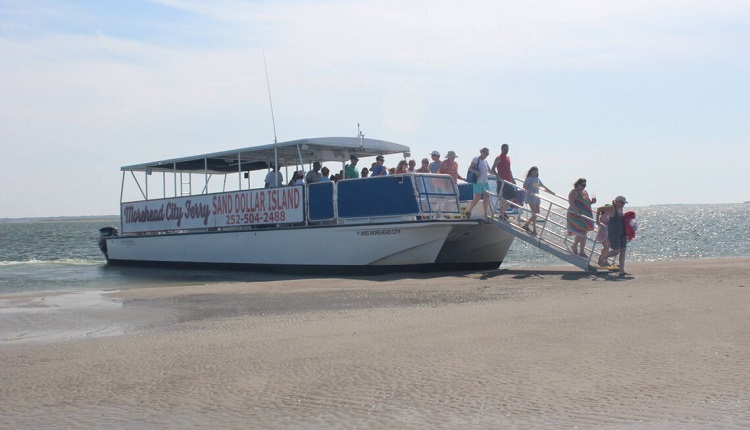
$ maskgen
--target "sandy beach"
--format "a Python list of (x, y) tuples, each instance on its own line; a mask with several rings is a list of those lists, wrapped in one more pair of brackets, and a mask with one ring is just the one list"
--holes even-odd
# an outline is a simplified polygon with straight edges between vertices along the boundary
[(356, 278), (278, 278), (263, 282), (143, 289), (77, 294), (0, 296), (0, 427), (7, 429), (52, 428), (298, 428), (333, 429), (368, 428), (556, 428), (659, 429), (712, 428), (741, 429), (750, 426), (750, 258), (628, 264), (632, 276), (622, 279), (604, 274), (588, 275), (572, 267), (503, 269), (481, 273), (409, 274)]

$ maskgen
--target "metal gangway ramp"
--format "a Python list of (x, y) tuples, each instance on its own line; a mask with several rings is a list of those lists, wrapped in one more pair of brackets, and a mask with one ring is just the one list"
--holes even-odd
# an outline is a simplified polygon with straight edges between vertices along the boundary
[[(568, 199), (545, 191), (538, 195), (541, 201), (540, 212), (537, 216), (537, 235), (533, 235), (522, 227), (531, 215), (531, 211), (523, 202), (507, 201), (509, 209), (504, 218), (500, 212), (503, 199), (502, 188), (507, 187), (512, 187), (518, 190), (523, 188), (504, 180), (496, 193), (491, 193), (491, 202), (490, 207), (492, 211), (491, 221), (497, 226), (513, 235), (517, 238), (588, 272), (596, 272), (602, 246), (594, 240), (600, 227), (596, 224), (595, 219), (589, 218), (595, 225), (594, 230), (587, 233), (584, 252), (588, 257), (583, 257), (573, 252), (571, 248), (575, 236), (568, 234), (567, 224)], [(481, 203), (476, 207), (481, 209)]]

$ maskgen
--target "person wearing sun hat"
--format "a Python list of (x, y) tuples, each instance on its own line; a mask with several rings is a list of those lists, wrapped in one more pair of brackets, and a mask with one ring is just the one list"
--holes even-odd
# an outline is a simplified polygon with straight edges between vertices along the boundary
[(458, 166), (456, 160), (454, 159), (458, 157), (455, 152), (451, 150), (446, 154), (446, 159), (442, 161), (437, 173), (446, 174), (450, 175), (454, 180), (456, 183), (458, 179), (465, 180), (458, 172)]
[(627, 274), (625, 271), (625, 259), (627, 240), (624, 211), (624, 205), (628, 203), (625, 197), (621, 195), (615, 198), (612, 202), (612, 206), (605, 206), (602, 211), (607, 213), (610, 217), (607, 227), (609, 246), (611, 251), (601, 258), (607, 258), (615, 256), (619, 254), (619, 276), (623, 277)]

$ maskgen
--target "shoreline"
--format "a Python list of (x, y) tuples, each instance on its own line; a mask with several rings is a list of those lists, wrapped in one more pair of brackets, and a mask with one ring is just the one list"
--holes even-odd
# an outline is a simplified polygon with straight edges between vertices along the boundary
[[(525, 288), (543, 288), (557, 281), (592, 281), (590, 286), (601, 286), (601, 282), (637, 287), (661, 281), (657, 273), (664, 271), (679, 273), (686, 270), (718, 270), (724, 266), (739, 267), (750, 266), (750, 258), (701, 259), (660, 262), (635, 262), (626, 264), (630, 275), (622, 279), (607, 271), (590, 274), (568, 265), (502, 268), (479, 272), (408, 273), (355, 277), (303, 277), (260, 273), (260, 280), (208, 283), (102, 290), (28, 292), (0, 294), (0, 346), (14, 343), (62, 341), (97, 336), (123, 335), (157, 327), (165, 327), (174, 322), (259, 314), (263, 315), (303, 312), (319, 312), (343, 309), (369, 309), (381, 307), (400, 307), (511, 299)], [(574, 286), (564, 282), (554, 288)], [(33, 316), (34, 321), (30, 328), (27, 316)], [(491, 288), (497, 279), (501, 284)]]
[[(322, 278), (126, 290), (107, 293), (102, 300), (114, 303), (107, 309), (102, 303), (49, 312), (56, 327), (83, 319), (109, 328), (110, 332), (60, 340), (0, 342), (1, 411), (7, 429), (52, 426), (84, 428), (177, 427), (334, 428), (486, 428), (519, 427), (708, 428), (746, 428), (750, 423), (750, 335), (746, 324), (750, 304), (750, 258), (683, 261), (629, 264), (630, 280), (589, 275), (572, 268), (506, 269), (476, 273), (387, 275), (369, 278)], [(14, 316), (0, 313), (4, 326)]]

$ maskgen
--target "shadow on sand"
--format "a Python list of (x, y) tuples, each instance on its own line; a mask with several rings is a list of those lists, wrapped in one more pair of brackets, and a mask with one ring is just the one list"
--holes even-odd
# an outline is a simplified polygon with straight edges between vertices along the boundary
[(482, 273), (480, 279), (487, 280), (499, 277), (506, 277), (510, 276), (514, 279), (522, 280), (531, 278), (536, 279), (543, 279), (546, 277), (559, 277), (559, 279), (569, 281), (576, 281), (584, 279), (588, 279), (592, 280), (597, 279), (609, 281), (618, 281), (635, 279), (633, 275), (628, 274), (622, 278), (618, 274), (606, 271), (588, 272), (572, 269), (551, 269), (547, 270), (543, 269), (499, 269), (497, 270), (489, 271)]

